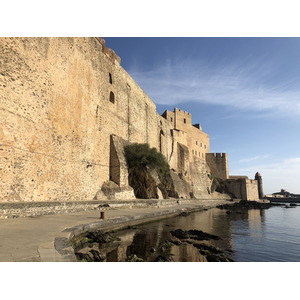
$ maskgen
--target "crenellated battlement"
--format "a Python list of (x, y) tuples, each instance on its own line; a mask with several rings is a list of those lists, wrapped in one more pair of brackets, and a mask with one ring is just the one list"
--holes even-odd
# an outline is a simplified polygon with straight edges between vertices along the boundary
[(184, 114), (192, 116), (191, 115), (191, 113), (181, 110), (177, 108), (175, 108), (174, 111), (175, 113), (176, 111)]
[(227, 179), (229, 178), (228, 161), (227, 153), (206, 153), (206, 161), (210, 168), (213, 175), (218, 177), (222, 179)]
[(205, 155), (217, 158), (227, 158), (227, 153), (208, 153)]
[(120, 65), (121, 63), (121, 58), (111, 49), (105, 46), (105, 41), (104, 39), (100, 37), (96, 37), (96, 39), (102, 46), (102, 51), (114, 64), (117, 61)]

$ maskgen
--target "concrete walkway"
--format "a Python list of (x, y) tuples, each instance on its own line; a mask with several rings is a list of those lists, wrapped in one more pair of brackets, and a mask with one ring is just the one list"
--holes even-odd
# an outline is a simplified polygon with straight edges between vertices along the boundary
[(105, 229), (125, 226), (129, 224), (138, 223), (178, 214), (183, 211), (208, 207), (213, 207), (219, 204), (228, 202), (224, 200), (210, 200), (208, 204), (200, 201), (196, 204), (184, 204), (168, 207), (131, 208), (109, 210), (105, 211), (105, 220), (100, 220), (100, 214), (99, 210), (93, 210), (67, 214), (46, 215), (30, 218), (4, 219), (0, 220), (0, 262), (49, 261), (76, 261), (73, 251), (68, 242), (70, 237), (79, 234), (84, 231), (94, 229)]

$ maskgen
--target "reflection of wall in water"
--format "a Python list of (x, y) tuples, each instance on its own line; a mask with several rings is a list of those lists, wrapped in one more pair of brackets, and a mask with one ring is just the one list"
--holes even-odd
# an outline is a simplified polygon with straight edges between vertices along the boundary
[(227, 216), (225, 210), (215, 208), (200, 212), (193, 213), (187, 216), (179, 216), (175, 218), (169, 219), (167, 222), (172, 225), (172, 230), (177, 229), (189, 230), (194, 229), (199, 230), (222, 237), (221, 241), (219, 240), (215, 242), (211, 239), (211, 244), (222, 244), (223, 247), (227, 249), (232, 249), (232, 242), (230, 238), (232, 230), (232, 223), (230, 217)]
[(174, 245), (171, 250), (171, 254), (173, 254), (173, 260), (176, 262), (205, 262), (207, 261), (205, 257), (199, 253), (199, 250), (192, 245), (190, 244), (184, 243), (179, 246), (176, 246)]
[(148, 225), (146, 230), (143, 229), (136, 232), (133, 239), (132, 244), (127, 247), (126, 255), (129, 256), (135, 254), (140, 258), (147, 260), (151, 256), (153, 248), (157, 249), (161, 243), (165, 240), (169, 238), (168, 233), (164, 229), (163, 223), (159, 222), (154, 225), (150, 224)]
[(252, 210), (248, 210), (248, 217), (249, 229), (252, 230), (256, 230), (260, 231), (262, 230), (262, 226), (264, 222), (265, 218), (265, 212), (264, 210), (256, 209), (250, 209)]
[(105, 254), (106, 257), (106, 261), (117, 261), (115, 262), (121, 261), (125, 261), (127, 256), (126, 257), (127, 247), (132, 244), (135, 235), (135, 231), (126, 231), (128, 232), (123, 231), (121, 236), (119, 236), (121, 240), (120, 242), (115, 242), (104, 244), (101, 248), (101, 252)]

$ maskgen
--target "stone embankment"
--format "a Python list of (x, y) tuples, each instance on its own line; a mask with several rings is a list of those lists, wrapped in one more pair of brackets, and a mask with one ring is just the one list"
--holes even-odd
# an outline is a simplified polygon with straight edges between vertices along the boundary
[[(144, 200), (140, 202), (133, 202), (132, 205), (137, 205), (136, 207), (128, 206), (129, 210), (134, 210), (136, 214), (127, 215), (128, 210), (124, 208), (124, 213), (122, 214), (123, 209), (121, 209), (117, 212), (118, 216), (87, 224), (83, 224), (64, 230), (66, 236), (62, 237), (61, 235), (55, 239), (55, 248), (63, 256), (63, 261), (76, 260), (74, 249), (70, 245), (78, 236), (85, 232), (98, 230), (105, 231), (120, 229), (127, 226), (131, 226), (176, 216), (183, 213), (187, 213), (215, 207), (229, 202), (226, 200), (182, 200), (167, 200), (160, 201), (155, 199), (153, 200)], [(134, 209), (137, 207), (145, 207), (146, 202), (149, 206), (145, 209)]]
[[(88, 201), (47, 202), (12, 202), (0, 203), (0, 219), (4, 219), (26, 217), (34, 217), (44, 215), (63, 214), (79, 212), (83, 211), (96, 210), (124, 209), (133, 208), (165, 207), (176, 205), (179, 203), (205, 205), (210, 203), (215, 200), (198, 200), (194, 199), (188, 200), (184, 199), (166, 199), (162, 200), (158, 199), (141, 199), (126, 200)], [(220, 201), (224, 201), (221, 198)]]
[[(163, 218), (175, 216), (183, 212), (205, 209), (230, 202), (223, 200), (177, 200), (172, 199), (166, 200), (156, 200), (122, 201), (110, 201), (98, 203), (94, 203), (95, 207), (93, 209), (84, 211), (83, 206), (81, 211), (59, 214), (44, 215), (37, 217), (9, 218), (0, 220), (1, 234), (0, 261), (76, 261), (73, 249), (70, 245), (70, 240), (83, 232), (95, 230), (111, 230), (115, 228), (122, 228), (123, 226), (134, 225)], [(13, 209), (24, 212), (37, 209), (37, 206), (24, 206), (16, 203), (9, 208), (9, 204), (5, 209)], [(102, 210), (105, 214), (105, 219), (100, 219), (100, 213)], [(91, 206), (92, 203), (84, 203)]]

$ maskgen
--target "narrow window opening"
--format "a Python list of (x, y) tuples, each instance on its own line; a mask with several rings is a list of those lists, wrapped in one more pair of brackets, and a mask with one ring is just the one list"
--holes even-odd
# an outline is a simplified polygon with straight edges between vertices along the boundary
[(110, 99), (109, 99), (111, 103), (115, 103), (115, 97), (113, 92), (111, 90), (110, 95)]
[(194, 155), (194, 150), (192, 150), (192, 154)]
[(197, 151), (195, 151), (195, 155), (197, 155)]
[(184, 123), (186, 123), (186, 119), (184, 117)]
[(171, 122), (173, 122), (173, 118), (171, 116)]
[(109, 75), (109, 83), (112, 84), (112, 76), (110, 72)]
[(196, 145), (198, 145), (198, 142), (196, 140)]
[(206, 145), (204, 145), (205, 150), (206, 149)]

